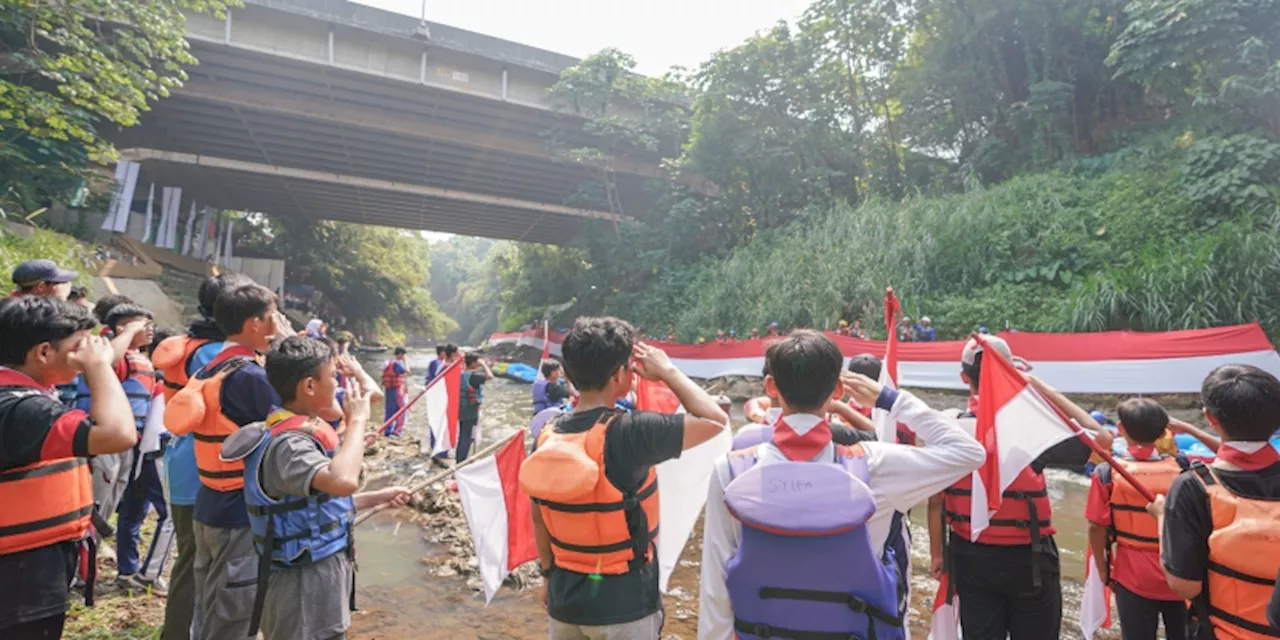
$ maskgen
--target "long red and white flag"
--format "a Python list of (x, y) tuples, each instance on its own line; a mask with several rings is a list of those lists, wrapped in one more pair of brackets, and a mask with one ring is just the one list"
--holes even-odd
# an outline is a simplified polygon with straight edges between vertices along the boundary
[[(705, 505), (706, 496), (716, 460), (730, 451), (732, 446), (732, 434), (726, 429), (722, 434), (694, 448), (684, 451), (679, 458), (661, 463), (656, 467), (659, 490), (666, 488), (659, 503), (661, 525), (657, 543), (660, 574), (659, 590), (665, 592), (671, 575)], [(666, 384), (639, 378), (636, 392), (636, 410), (667, 414), (685, 413), (685, 409), (676, 395)]]
[(1086, 547), (1086, 579), (1079, 614), (1079, 624), (1083, 637), (1087, 640), (1091, 640), (1099, 629), (1111, 627), (1111, 590), (1101, 579), (1097, 570), (1091, 548)]
[[(461, 379), (461, 359), (448, 365), (442, 370), (426, 386), (423, 399), (429, 427), (434, 440), (433, 455), (447, 453), (457, 445)], [(430, 442), (425, 439), (422, 444), (424, 454)]]
[(984, 347), (979, 387), (979, 403), (975, 427), (975, 437), (987, 450), (987, 459), (974, 473), (971, 512), (971, 537), (974, 541), (989, 524), (989, 518), (1000, 506), (1003, 492), (1027, 466), (1049, 448), (1076, 435), (1054, 407), (995, 349), (987, 348), (986, 337), (974, 336)]
[(961, 628), (959, 609), (959, 599), (953, 593), (951, 598), (947, 597), (949, 589), (949, 574), (943, 573), (934, 602), (929, 636), (929, 640), (960, 640), (963, 636)]
[[(883, 386), (896, 389), (898, 377), (898, 357), (897, 320), (901, 313), (901, 306), (892, 289), (887, 287), (884, 300), (885, 323), (887, 333), (886, 348), (882, 364), (879, 382)], [(887, 443), (896, 442), (897, 428), (896, 422), (890, 418), (889, 412), (878, 408), (873, 408), (872, 417), (878, 441)]]
[(520, 488), (518, 478), (520, 468), (525, 458), (524, 430), (520, 429), (492, 456), (481, 459), (458, 470), (455, 476), (464, 512), (474, 544), (487, 605), (510, 573), (520, 565), (538, 558), (533, 529), (530, 497)]

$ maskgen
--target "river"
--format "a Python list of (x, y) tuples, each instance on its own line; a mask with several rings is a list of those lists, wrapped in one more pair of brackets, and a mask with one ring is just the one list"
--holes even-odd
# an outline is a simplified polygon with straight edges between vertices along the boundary
[[(423, 638), (546, 638), (546, 615), (538, 600), (539, 589), (517, 590), (504, 586), (487, 608), (472, 576), (470, 583), (449, 566), (449, 550), (437, 529), (420, 525), (432, 518), (457, 518), (459, 513), (420, 514), (407, 509), (397, 514), (381, 514), (358, 530), (358, 601), (361, 611), (353, 617), (352, 639)], [(1087, 478), (1067, 471), (1049, 470), (1047, 475), (1063, 569), (1066, 626), (1074, 629), (1086, 543), (1086, 526), (1083, 516), (1088, 486)], [(492, 442), (526, 426), (531, 416), (530, 385), (499, 378), (487, 384), (480, 424), (482, 442)], [(696, 631), (697, 565), (701, 549), (699, 524), (672, 579), (672, 592), (665, 599), (668, 620), (663, 638), (694, 639)], [(920, 571), (927, 567), (922, 505), (913, 511), (913, 530), (916, 539), (913, 614), (918, 620), (925, 616), (935, 583)], [(381, 463), (381, 473), (407, 484), (406, 477), (422, 477), (432, 470), (423, 458), (406, 457)], [(433, 354), (415, 352), (411, 354), (410, 398), (422, 387), (423, 372)], [(416, 438), (426, 435), (425, 415), (416, 407), (409, 412), (405, 435)], [(922, 394), (936, 409), (960, 405), (963, 399), (941, 394)], [(385, 358), (363, 358), (367, 370), (379, 380)], [(741, 403), (734, 404), (735, 425), (742, 423)], [(384, 415), (380, 405), (373, 410), (377, 419)], [(915, 636), (924, 638), (917, 623)]]

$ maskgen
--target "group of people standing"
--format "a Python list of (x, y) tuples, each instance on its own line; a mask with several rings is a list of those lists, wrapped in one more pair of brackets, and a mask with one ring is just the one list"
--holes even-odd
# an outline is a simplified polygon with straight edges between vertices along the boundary
[[(911, 539), (902, 517), (913, 507), (927, 502), (932, 574), (950, 579), (950, 593), (959, 598), (963, 637), (969, 640), (1040, 640), (1060, 637), (1063, 607), (1059, 556), (1044, 469), (1051, 465), (1084, 467), (1094, 450), (1076, 437), (1051, 447), (1018, 473), (980, 535), (972, 536), (972, 473), (987, 461), (987, 448), (975, 439), (975, 417), (984, 402), (978, 393), (984, 359), (1018, 360), (1004, 340), (993, 336), (967, 343), (957, 369), (971, 390), (966, 412), (936, 412), (909, 392), (877, 384), (880, 362), (870, 355), (846, 361), (830, 337), (800, 329), (770, 343), (765, 355), (764, 386), (770, 405), (756, 424), (737, 430), (732, 452), (717, 462), (710, 483), (703, 528), (698, 635), (699, 639), (761, 638), (907, 638)], [(1217, 436), (1170, 417), (1154, 400), (1136, 399), (1119, 405), (1120, 429), (1128, 448), (1118, 463), (1159, 496), (1153, 503), (1105, 463), (1095, 468), (1087, 513), (1097, 569), (1116, 589), (1121, 632), (1126, 640), (1155, 640), (1162, 622), (1166, 638), (1274, 638), (1280, 599), (1272, 603), (1280, 555), (1268, 542), (1280, 528), (1280, 458), (1268, 440), (1280, 425), (1280, 380), (1253, 366), (1227, 365), (1214, 370), (1203, 382), (1202, 403)], [(520, 472), (520, 483), (531, 499), (552, 639), (659, 638), (663, 622), (656, 554), (660, 492), (654, 467), (730, 429), (724, 408), (672, 365), (661, 349), (638, 342), (634, 328), (615, 318), (581, 318), (562, 340), (562, 367), (578, 396), (568, 412), (546, 408), (535, 417), (536, 445)], [(637, 376), (663, 382), (678, 397), (684, 413), (662, 415), (623, 408)], [(1108, 451), (1115, 437), (1086, 411), (1036, 377), (1020, 373), (1053, 406)], [(1213, 464), (1192, 463), (1158, 446), (1169, 430), (1193, 435), (1218, 452)], [(870, 415), (877, 408), (897, 424), (896, 442), (877, 442)], [(551, 381), (535, 394), (536, 407), (546, 407)]]
[[(93, 603), (99, 542), (115, 536), (119, 584), (167, 595), (162, 638), (224, 639), (253, 637), (310, 639), (344, 637), (354, 592), (351, 529), (354, 510), (384, 503), (405, 504), (410, 496), (401, 486), (357, 494), (372, 400), (381, 395), (380, 386), (332, 340), (296, 335), (278, 310), (275, 293), (241, 276), (227, 273), (206, 279), (199, 290), (200, 316), (181, 335), (157, 336), (150, 312), (119, 296), (103, 297), (94, 310), (65, 301), (76, 274), (47, 261), (32, 261), (14, 270), (15, 292), (0, 304), (0, 523), (0, 637), (18, 640), (60, 638), (73, 589)], [(142, 521), (153, 507), (159, 516), (150, 551), (140, 559), (138, 549)], [(159, 577), (175, 541), (178, 557), (167, 584)]]

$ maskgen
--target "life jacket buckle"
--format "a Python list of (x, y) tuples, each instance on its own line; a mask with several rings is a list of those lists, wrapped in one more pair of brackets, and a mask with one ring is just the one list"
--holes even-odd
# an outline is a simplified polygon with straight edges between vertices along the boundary
[(624, 510), (629, 511), (637, 509), (640, 505), (640, 499), (635, 495), (629, 495), (622, 500), (622, 505)]
[(762, 638), (768, 638), (773, 637), (773, 629), (770, 625), (762, 624), (752, 624), (752, 634)]
[(847, 602), (849, 609), (855, 613), (864, 614), (868, 613), (869, 609), (869, 605), (864, 601), (853, 596), (849, 596)]

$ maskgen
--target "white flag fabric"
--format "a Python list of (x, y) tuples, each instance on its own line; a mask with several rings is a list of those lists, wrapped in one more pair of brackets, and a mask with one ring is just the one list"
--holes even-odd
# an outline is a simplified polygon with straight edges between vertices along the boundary
[(510, 572), (519, 566), (538, 557), (533, 529), (530, 499), (519, 486), (519, 471), (525, 457), (523, 428), (492, 456), (480, 459), (458, 470), (455, 476), (464, 512), (473, 540), (487, 606)]
[(940, 582), (938, 591), (934, 601), (929, 640), (959, 640), (963, 637), (960, 620), (959, 598), (953, 595), (948, 601), (946, 595), (949, 589), (949, 575), (944, 573)]
[[(431, 451), (432, 455), (445, 454), (456, 446), (458, 434), (459, 394), (461, 383), (461, 359), (444, 368), (425, 388), (423, 400), (428, 422), (435, 444)], [(423, 440), (421, 445), (424, 455), (431, 444), (429, 440)]]
[(165, 395), (158, 389), (152, 400), (139, 445), (139, 452), (143, 455), (160, 451), (160, 441), (163, 434), (167, 433), (164, 423), (165, 405)]
[[(979, 404), (974, 428), (976, 438), (987, 449), (987, 460), (972, 474), (973, 482), (971, 513), (971, 540), (976, 540), (989, 524), (990, 517), (999, 507), (1003, 492), (1029, 464), (1054, 445), (1076, 436), (1060, 415), (996, 349), (985, 349), (979, 385)], [(979, 341), (985, 343), (981, 335)]]
[(1086, 560), (1086, 580), (1079, 613), (1079, 623), (1082, 634), (1085, 640), (1092, 640), (1097, 630), (1111, 627), (1110, 590), (1102, 581), (1096, 569), (1092, 549), (1087, 547)]
[[(656, 467), (658, 485), (661, 495), (659, 510), (661, 524), (657, 544), (659, 567), (659, 589), (665, 593), (671, 575), (705, 505), (707, 492), (716, 460), (732, 449), (732, 435), (727, 429), (714, 438), (692, 449), (683, 452), (680, 458), (663, 462)], [(641, 379), (637, 386), (636, 410), (670, 414), (685, 413), (675, 394), (665, 384)]]

